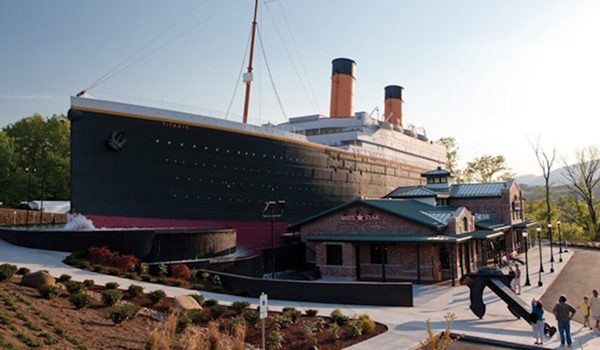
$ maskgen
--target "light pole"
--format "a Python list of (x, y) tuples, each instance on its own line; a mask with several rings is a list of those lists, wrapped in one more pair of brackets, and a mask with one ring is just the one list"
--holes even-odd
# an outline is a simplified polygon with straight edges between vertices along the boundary
[(554, 271), (554, 259), (553, 254), (552, 235), (552, 224), (550, 223), (547, 224), (548, 229), (548, 233), (550, 241), (551, 257), (550, 261), (551, 263), (551, 267), (550, 272), (553, 273)]
[(538, 287), (541, 287), (543, 284), (541, 280), (541, 273), (544, 272), (543, 267), (542, 258), (541, 239), (541, 227), (538, 226), (536, 229), (538, 236), (539, 253), (540, 257), (540, 266), (538, 276)]
[(30, 188), (31, 178), (31, 174), (28, 167), (25, 167), (25, 171), (28, 175), (27, 191), (27, 195), (26, 202), (27, 200), (26, 207), (26, 225), (28, 225), (29, 215), (29, 211), (30, 207), (29, 202), (30, 204)]
[(558, 238), (559, 240), (559, 262), (563, 262), (562, 255), (563, 252), (562, 247), (561, 233), (561, 229), (560, 224), (561, 226), (561, 221), (557, 219)]
[(266, 201), (262, 214), (263, 218), (269, 218), (271, 222), (271, 245), (272, 279), (275, 279), (275, 271), (276, 273), (275, 264), (275, 258), (274, 235), (274, 219), (281, 217), (286, 204), (285, 200), (279, 200), (275, 201)]
[(526, 280), (524, 285), (526, 286), (530, 286), (529, 272), (528, 265), (528, 233), (527, 229), (526, 229), (522, 231), (522, 237), (524, 238), (525, 242), (524, 241), (525, 245), (526, 263)]

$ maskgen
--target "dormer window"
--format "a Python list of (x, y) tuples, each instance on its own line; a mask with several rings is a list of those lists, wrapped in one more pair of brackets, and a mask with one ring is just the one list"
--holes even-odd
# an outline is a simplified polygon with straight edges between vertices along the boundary
[(442, 177), (441, 179), (440, 177), (440, 182), (443, 183), (447, 183), (447, 178), (446, 177)]
[(433, 182), (433, 178), (429, 177), (431, 178), (427, 178), (427, 182), (428, 184), (432, 184)]
[(440, 183), (440, 178), (436, 177), (434, 179), (434, 183)]
[(469, 230), (468, 224), (468, 220), (465, 216), (462, 221), (462, 227), (463, 225), (462, 231), (464, 232), (468, 232)]

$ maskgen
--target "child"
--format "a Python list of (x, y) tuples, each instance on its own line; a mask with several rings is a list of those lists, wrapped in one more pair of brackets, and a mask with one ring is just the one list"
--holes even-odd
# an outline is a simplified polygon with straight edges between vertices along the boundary
[(582, 310), (584, 321), (583, 325), (584, 327), (588, 326), (591, 331), (592, 327), (589, 319), (590, 313), (589, 298), (587, 295), (583, 297), (583, 300), (581, 304), (577, 308)]

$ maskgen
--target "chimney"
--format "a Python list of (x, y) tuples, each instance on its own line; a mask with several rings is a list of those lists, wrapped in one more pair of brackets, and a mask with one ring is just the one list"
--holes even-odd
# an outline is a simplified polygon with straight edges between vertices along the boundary
[(354, 106), (353, 102), (354, 94), (355, 77), (354, 76), (356, 64), (354, 61), (346, 58), (337, 58), (332, 61), (332, 76), (330, 110), (330, 117), (335, 118), (354, 117)]
[(403, 106), (402, 93), (403, 87), (396, 85), (390, 85), (385, 87), (385, 99), (384, 120), (394, 125), (399, 125), (397, 126), (402, 127), (402, 112)]

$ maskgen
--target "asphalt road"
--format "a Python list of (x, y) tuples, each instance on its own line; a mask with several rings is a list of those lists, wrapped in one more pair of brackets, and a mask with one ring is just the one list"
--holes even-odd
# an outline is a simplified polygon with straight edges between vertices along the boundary
[[(568, 248), (574, 250), (574, 255), (563, 269), (552, 285), (547, 288), (541, 299), (541, 301), (546, 312), (546, 318), (547, 322), (554, 325), (556, 322), (552, 314), (552, 310), (558, 299), (561, 294), (565, 295), (569, 304), (576, 308), (581, 304), (584, 295), (591, 296), (594, 288), (600, 290), (600, 251)], [(583, 324), (582, 312), (579, 308), (573, 319), (576, 322)], [(557, 250), (555, 250), (555, 264), (558, 263), (559, 256)], [(572, 325), (572, 331), (582, 327), (576, 324)]]

